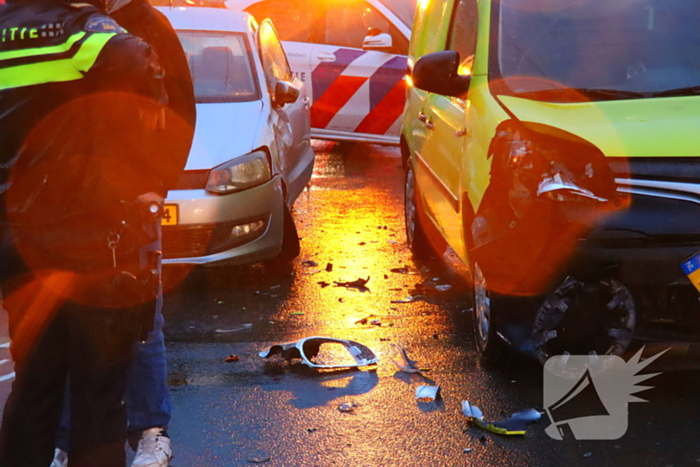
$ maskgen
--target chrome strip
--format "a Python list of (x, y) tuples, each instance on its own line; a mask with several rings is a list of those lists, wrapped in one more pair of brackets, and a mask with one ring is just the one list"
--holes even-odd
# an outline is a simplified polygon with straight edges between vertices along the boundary
[(629, 179), (614, 179), (618, 185), (617, 191), (623, 193), (636, 194), (661, 198), (680, 200), (700, 204), (700, 184), (664, 181)]

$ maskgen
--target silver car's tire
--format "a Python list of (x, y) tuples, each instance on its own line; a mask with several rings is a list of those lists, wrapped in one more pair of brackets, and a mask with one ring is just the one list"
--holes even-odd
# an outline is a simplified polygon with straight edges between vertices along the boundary
[(282, 245), (278, 256), (267, 262), (268, 265), (274, 268), (287, 265), (300, 254), (300, 241), (294, 220), (289, 207), (284, 205), (283, 232)]

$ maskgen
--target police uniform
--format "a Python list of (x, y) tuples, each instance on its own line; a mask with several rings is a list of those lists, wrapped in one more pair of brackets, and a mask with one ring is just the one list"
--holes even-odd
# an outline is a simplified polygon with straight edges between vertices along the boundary
[[(165, 172), (163, 176), (165, 189), (175, 189), (189, 154), (194, 131), (196, 113), (194, 92), (187, 58), (180, 42), (168, 19), (145, 0), (115, 0), (108, 3), (111, 17), (131, 34), (142, 39), (152, 46), (164, 71), (164, 85), (168, 98), (168, 116), (165, 130), (155, 135), (159, 142), (156, 149), (164, 156), (159, 165)], [(157, 303), (153, 329), (144, 341), (137, 342), (135, 346), (125, 395), (130, 443), (135, 450), (144, 432), (155, 427), (167, 428), (171, 418), (171, 402), (167, 380), (167, 366), (163, 331), (162, 296)], [(57, 446), (62, 451), (68, 452), (69, 410), (66, 410), (62, 419)], [(160, 242), (155, 242), (149, 249), (161, 250)]]
[(61, 0), (11, 1), (0, 7), (0, 153), (0, 278), (5, 308), (8, 312), (16, 377), (5, 410), (0, 431), (0, 465), (4, 467), (44, 467), (51, 464), (66, 378), (70, 373), (72, 414), (70, 466), (122, 467), (125, 462), (124, 444), (126, 424), (122, 398), (133, 341), (141, 334), (155, 291), (152, 271), (140, 264), (139, 248), (153, 242), (158, 220), (133, 201), (149, 191), (165, 194), (172, 172), (164, 171), (154, 146), (153, 129), (141, 123), (145, 116), (156, 115), (167, 103), (161, 68), (149, 45), (127, 33), (102, 11), (99, 4), (66, 2)]

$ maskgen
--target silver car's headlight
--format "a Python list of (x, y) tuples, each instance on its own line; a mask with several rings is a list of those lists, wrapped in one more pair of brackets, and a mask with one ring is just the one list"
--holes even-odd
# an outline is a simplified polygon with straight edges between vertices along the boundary
[(219, 194), (224, 194), (236, 192), (257, 186), (265, 183), (271, 180), (271, 172), (270, 165), (267, 154), (263, 151), (255, 151), (251, 153), (237, 158), (211, 170), (206, 186), (206, 190), (212, 193)]

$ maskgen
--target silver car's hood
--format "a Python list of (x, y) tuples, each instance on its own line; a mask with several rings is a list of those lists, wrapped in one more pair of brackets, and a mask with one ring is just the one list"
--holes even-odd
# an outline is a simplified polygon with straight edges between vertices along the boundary
[(196, 106), (197, 113), (195, 133), (193, 143), (186, 166), (186, 170), (208, 170), (237, 157), (248, 153), (261, 144), (256, 140), (263, 107), (262, 100), (251, 102), (223, 103), (201, 103)]

